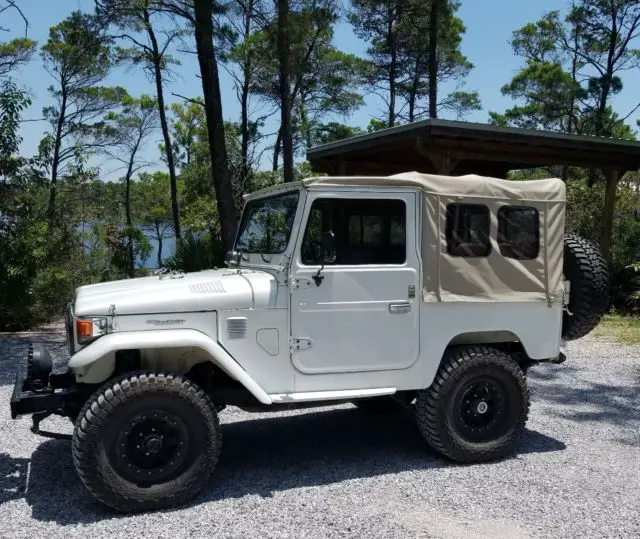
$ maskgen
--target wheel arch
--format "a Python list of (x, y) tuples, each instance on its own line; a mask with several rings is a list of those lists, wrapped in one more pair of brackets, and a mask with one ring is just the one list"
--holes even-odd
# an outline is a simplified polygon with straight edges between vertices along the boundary
[(517, 359), (518, 362), (530, 359), (526, 344), (516, 333), (508, 330), (500, 330), (498, 331), (489, 331), (467, 332), (461, 333), (452, 338), (447, 345), (443, 354), (443, 360), (447, 351), (454, 346), (473, 345), (482, 345), (489, 346), (515, 353), (522, 357)]
[(221, 345), (200, 331), (187, 329), (164, 331), (145, 331), (114, 333), (103, 336), (78, 352), (69, 360), (69, 366), (74, 372), (79, 383), (102, 383), (116, 372), (116, 356), (118, 352), (130, 350), (139, 350), (142, 357), (151, 353), (156, 354), (169, 351), (180, 351), (184, 354), (187, 348), (194, 356), (188, 361), (186, 370), (199, 363), (209, 361), (233, 379), (239, 382), (262, 404), (271, 404), (271, 399), (260, 386), (233, 358)]

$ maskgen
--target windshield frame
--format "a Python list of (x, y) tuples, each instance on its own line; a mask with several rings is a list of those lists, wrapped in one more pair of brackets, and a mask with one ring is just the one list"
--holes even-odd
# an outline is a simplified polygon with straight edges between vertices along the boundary
[[(249, 197), (245, 203), (234, 243), (234, 250), (240, 252), (244, 255), (260, 255), (265, 256), (284, 255), (290, 245), (293, 232), (296, 226), (296, 219), (299, 213), (299, 209), (301, 200), (301, 188), (296, 188), (292, 189), (290, 187), (286, 189), (281, 188), (260, 196), (253, 197)], [(291, 225), (286, 232), (286, 236), (282, 250), (249, 250), (239, 245), (240, 238), (244, 231), (250, 218), (250, 211), (253, 206), (263, 204), (267, 201), (287, 197), (295, 194), (296, 200), (296, 206), (291, 221)]]

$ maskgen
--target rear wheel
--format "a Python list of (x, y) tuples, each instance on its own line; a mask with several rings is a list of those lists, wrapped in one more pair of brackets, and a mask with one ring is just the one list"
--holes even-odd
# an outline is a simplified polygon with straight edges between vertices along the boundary
[(504, 352), (487, 346), (467, 346), (454, 348), (448, 351), (432, 385), (427, 389), (418, 392), (415, 407), (418, 425), (423, 435), (432, 448), (447, 457), (460, 462), (478, 462), (497, 459), (512, 451), (518, 442), (526, 422), (529, 406), (529, 395), (524, 374), (518, 364)]
[(221, 433), (216, 411), (209, 397), (193, 383), (182, 377), (169, 374), (142, 373), (128, 375), (106, 384), (89, 399), (79, 414), (73, 438), (73, 459), (80, 478), (85, 486), (97, 499), (116, 510), (124, 512), (151, 510), (178, 505), (195, 496), (206, 483), (218, 460), (221, 442)]
[(563, 316), (562, 337), (566, 340), (573, 340), (585, 336), (595, 328), (610, 305), (610, 289), (608, 266), (599, 249), (591, 242), (575, 234), (569, 234), (565, 237), (564, 246), (564, 277), (570, 282), (569, 303)]

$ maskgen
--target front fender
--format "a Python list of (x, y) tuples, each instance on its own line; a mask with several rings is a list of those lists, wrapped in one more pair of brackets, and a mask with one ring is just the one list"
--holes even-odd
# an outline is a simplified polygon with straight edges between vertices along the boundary
[[(200, 331), (188, 329), (177, 329), (165, 331), (141, 331), (113, 333), (101, 337), (72, 356), (69, 362), (69, 366), (76, 374), (78, 382), (95, 383), (104, 380), (94, 380), (95, 376), (91, 376), (92, 367), (104, 362), (104, 367), (109, 370), (109, 375), (113, 372), (115, 353), (120, 350), (143, 349), (160, 349), (194, 347), (198, 348), (206, 352), (212, 362), (223, 370), (228, 375), (239, 382), (260, 402), (264, 404), (271, 404), (271, 398), (226, 351), (216, 342)], [(105, 372), (102, 368), (97, 370)]]

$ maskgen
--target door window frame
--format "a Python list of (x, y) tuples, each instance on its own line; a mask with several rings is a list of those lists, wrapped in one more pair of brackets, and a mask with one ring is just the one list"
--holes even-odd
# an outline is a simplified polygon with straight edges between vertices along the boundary
[(296, 268), (309, 270), (320, 268), (321, 264), (308, 265), (303, 263), (301, 250), (309, 217), (314, 201), (320, 199), (355, 199), (366, 200), (370, 199), (385, 200), (393, 199), (403, 202), (405, 206), (405, 261), (400, 264), (333, 264), (324, 266), (323, 272), (335, 270), (348, 271), (349, 269), (360, 270), (367, 268), (400, 268), (410, 266), (420, 267), (420, 256), (417, 245), (420, 240), (420, 229), (417, 225), (419, 212), (419, 198), (414, 190), (399, 190), (395, 189), (391, 191), (371, 190), (345, 190), (340, 193), (309, 189), (305, 198), (304, 206), (295, 242), (295, 247), (293, 261)]

